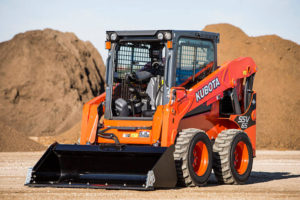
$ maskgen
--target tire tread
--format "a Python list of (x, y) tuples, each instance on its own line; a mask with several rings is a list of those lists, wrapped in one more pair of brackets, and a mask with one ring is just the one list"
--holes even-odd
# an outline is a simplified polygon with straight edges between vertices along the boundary
[(218, 182), (224, 184), (238, 184), (237, 180), (235, 180), (230, 167), (230, 151), (231, 145), (235, 136), (240, 133), (244, 133), (243, 131), (235, 129), (228, 129), (221, 132), (216, 139), (214, 144), (213, 147), (213, 160), (214, 158), (213, 164), (213, 168), (215, 176)]
[(201, 132), (205, 134), (205, 132), (201, 130), (192, 128), (188, 128), (190, 129), (183, 129), (180, 133), (179, 131), (179, 135), (176, 140), (174, 156), (176, 167), (178, 181), (178, 185), (181, 186), (185, 186), (192, 187), (196, 186), (191, 177), (187, 165), (187, 156), (189, 149), (190, 144), (193, 138), (196, 134), (201, 133)]

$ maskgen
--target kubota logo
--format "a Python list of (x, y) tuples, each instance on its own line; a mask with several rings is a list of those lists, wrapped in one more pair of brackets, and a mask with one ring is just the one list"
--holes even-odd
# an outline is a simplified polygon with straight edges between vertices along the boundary
[(219, 82), (218, 78), (215, 78), (206, 85), (203, 87), (198, 91), (197, 91), (195, 95), (196, 95), (196, 100), (197, 102), (204, 98), (206, 96), (218, 87), (220, 86), (220, 82)]

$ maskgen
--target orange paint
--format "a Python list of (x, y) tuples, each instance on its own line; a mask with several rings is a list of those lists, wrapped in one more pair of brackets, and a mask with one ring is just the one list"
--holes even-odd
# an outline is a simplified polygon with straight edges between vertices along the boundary
[(235, 156), (234, 161), (234, 166), (238, 174), (243, 175), (246, 171), (248, 167), (249, 161), (249, 154), (248, 149), (246, 145), (243, 141), (240, 141), (236, 146), (235, 148), (234, 155)]
[(209, 161), (209, 154), (206, 145), (202, 141), (198, 141), (200, 142), (197, 142), (193, 150), (193, 154), (194, 158), (193, 164), (192, 164), (194, 172), (199, 176), (203, 176), (205, 173), (207, 169)]
[[(256, 72), (256, 66), (253, 60), (248, 57), (242, 57), (226, 63), (209, 75), (203, 80), (197, 83), (187, 91), (183, 86), (188, 83), (181, 84), (181, 87), (171, 87), (169, 104), (158, 106), (152, 120), (147, 121), (135, 120), (110, 120), (104, 119), (104, 128), (111, 127), (141, 127), (137, 130), (132, 131), (126, 130), (110, 129), (105, 133), (112, 133), (116, 135), (121, 143), (126, 144), (137, 144), (152, 145), (159, 141), (163, 147), (167, 147), (173, 144), (179, 131), (186, 128), (196, 128), (205, 130), (210, 139), (215, 139), (222, 130), (229, 129), (240, 129), (238, 124), (233, 119), (238, 115), (232, 115), (228, 118), (221, 118), (219, 115), (219, 101), (222, 97), (225, 90), (233, 87), (237, 87), (238, 98), (242, 98), (242, 89), (241, 85), (244, 78)], [(97, 108), (99, 104), (105, 100), (105, 93), (84, 104), (82, 120), (81, 144), (86, 144), (87, 141), (92, 141), (90, 134), (95, 134), (92, 131), (95, 119), (97, 115)], [(211, 111), (186, 118), (183, 118), (188, 112), (205, 103), (211, 106)], [(217, 79), (221, 83), (219, 85), (200, 99), (196, 99), (197, 93), (206, 86), (211, 82)], [(255, 154), (256, 126), (254, 125), (245, 130), (249, 137)], [(106, 139), (98, 137), (97, 143), (114, 143), (113, 140)], [(150, 135), (146, 138), (138, 137), (140, 131), (148, 131)], [(255, 112), (252, 115), (252, 119), (256, 119)], [(173, 89), (177, 95), (173, 97)], [(207, 68), (212, 67), (209, 64)], [(247, 72), (246, 76), (243, 71)]]

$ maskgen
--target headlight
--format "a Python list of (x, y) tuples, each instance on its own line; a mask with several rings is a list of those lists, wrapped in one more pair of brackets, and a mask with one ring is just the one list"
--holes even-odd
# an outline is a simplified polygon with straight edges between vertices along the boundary
[(117, 38), (117, 34), (116, 33), (112, 33), (110, 37), (112, 41), (115, 41)]
[(159, 40), (163, 40), (163, 33), (159, 33), (158, 32), (157, 37)]
[(171, 40), (171, 33), (169, 32), (165, 32), (164, 34), (164, 38), (167, 40)]
[(106, 40), (107, 40), (111, 39), (109, 38), (109, 34), (106, 33)]

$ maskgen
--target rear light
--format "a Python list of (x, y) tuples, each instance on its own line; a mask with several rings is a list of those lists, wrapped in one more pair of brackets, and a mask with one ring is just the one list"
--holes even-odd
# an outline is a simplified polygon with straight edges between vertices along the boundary
[(167, 41), (167, 48), (171, 49), (173, 47), (172, 42), (173, 41)]
[(106, 41), (105, 44), (105, 48), (109, 50), (111, 49), (111, 42), (110, 41)]

